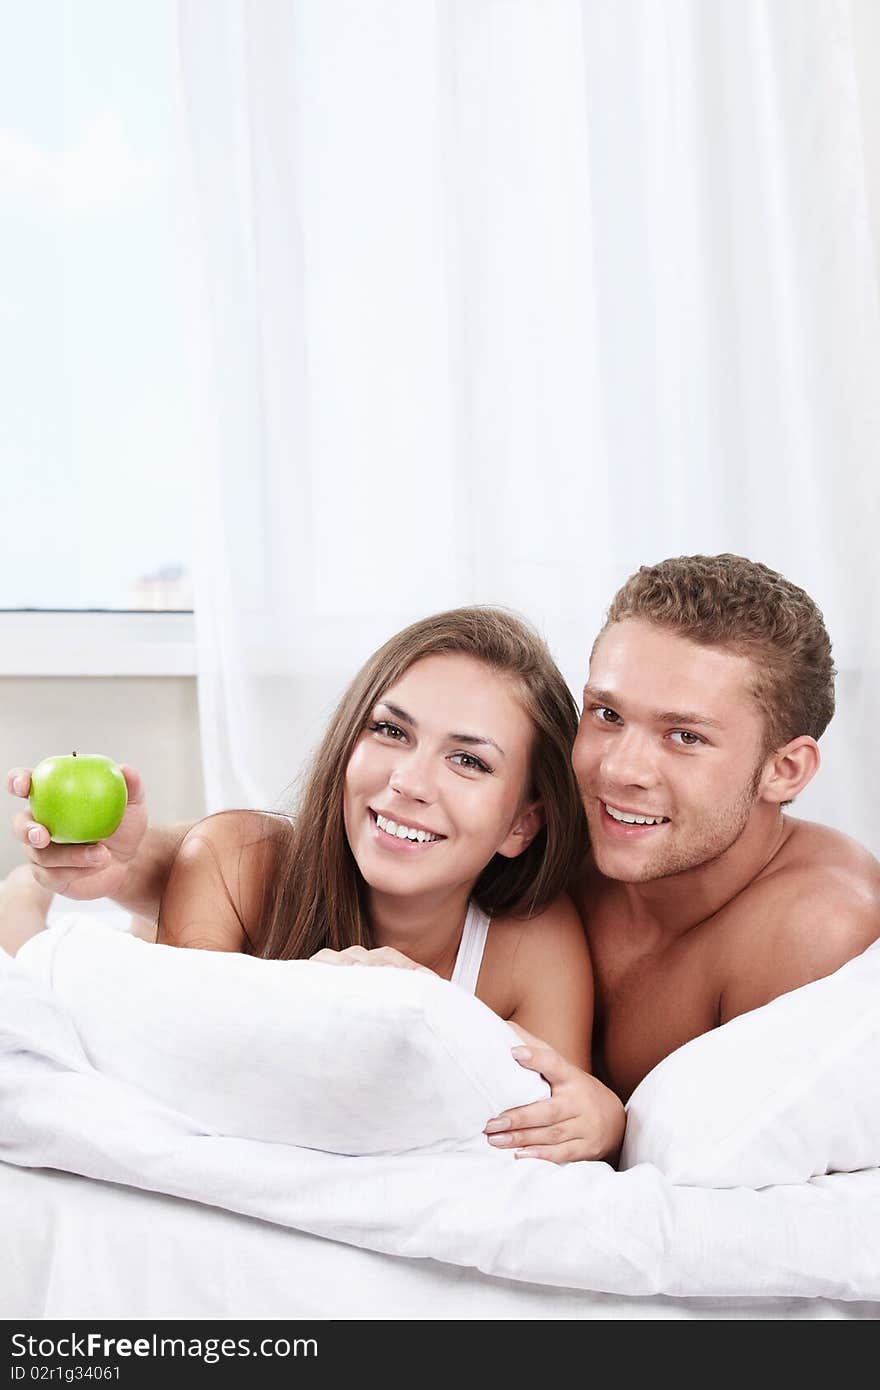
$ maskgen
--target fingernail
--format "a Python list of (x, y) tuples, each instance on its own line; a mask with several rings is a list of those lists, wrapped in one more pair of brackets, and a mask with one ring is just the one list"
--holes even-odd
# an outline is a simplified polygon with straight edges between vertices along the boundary
[(488, 1138), (488, 1143), (497, 1147), (509, 1146), (512, 1142), (511, 1136), (507, 1135), (490, 1135)]
[(95, 864), (103, 862), (106, 857), (106, 851), (102, 848), (92, 848), (87, 851), (85, 855), (86, 862)]
[(18, 776), (13, 781), (13, 788), (14, 792), (20, 795), (24, 794), (26, 784), (24, 777)]
[(493, 1133), (505, 1130), (510, 1128), (511, 1122), (509, 1119), (492, 1119), (484, 1126), (484, 1133)]
[(520, 1061), (524, 1061), (531, 1060), (532, 1056), (532, 1052), (528, 1048), (522, 1047), (515, 1047), (511, 1049), (513, 1057)]
[(36, 827), (32, 827), (28, 832), (28, 839), (31, 844), (36, 845), (38, 844), (41, 837), (41, 831)]

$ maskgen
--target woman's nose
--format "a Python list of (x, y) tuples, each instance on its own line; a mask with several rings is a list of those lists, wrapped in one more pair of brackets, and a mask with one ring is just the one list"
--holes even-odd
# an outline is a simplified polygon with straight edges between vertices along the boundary
[(389, 780), (390, 788), (403, 798), (427, 803), (435, 799), (435, 778), (428, 759), (412, 754), (394, 768)]

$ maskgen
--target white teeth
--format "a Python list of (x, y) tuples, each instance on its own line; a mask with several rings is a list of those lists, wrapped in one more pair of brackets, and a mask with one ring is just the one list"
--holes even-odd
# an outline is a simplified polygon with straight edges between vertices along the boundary
[(420, 830), (397, 823), (382, 816), (377, 813), (376, 818), (378, 826), (388, 834), (396, 838), (414, 840), (420, 843), (433, 842), (443, 837), (438, 836), (426, 831)]
[(605, 808), (610, 816), (617, 821), (628, 824), (649, 825), (656, 825), (669, 822), (667, 817), (652, 817), (626, 813), (619, 811), (605, 803)]

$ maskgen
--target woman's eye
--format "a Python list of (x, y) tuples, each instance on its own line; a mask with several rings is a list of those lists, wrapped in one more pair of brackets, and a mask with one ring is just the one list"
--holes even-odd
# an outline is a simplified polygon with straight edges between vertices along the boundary
[(455, 759), (460, 759), (459, 765), (468, 769), (489, 773), (491, 770), (487, 765), (473, 755), (466, 753), (458, 753), (452, 756)]
[(703, 740), (698, 736), (689, 731), (676, 730), (670, 735), (673, 740), (677, 738), (681, 739), (681, 743), (679, 746), (693, 747), (702, 744)]
[(368, 726), (370, 731), (374, 732), (393, 739), (397, 741), (404, 736), (403, 731), (397, 726), (385, 721), (375, 721)]

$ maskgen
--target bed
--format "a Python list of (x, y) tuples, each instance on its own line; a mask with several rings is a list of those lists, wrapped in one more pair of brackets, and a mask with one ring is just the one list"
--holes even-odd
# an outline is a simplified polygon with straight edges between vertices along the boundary
[(56, 899), (49, 930), (0, 966), (0, 1213), (12, 1255), (0, 1271), (0, 1315), (7, 1318), (379, 1319), (876, 1318), (880, 1305), (880, 945), (835, 972), (685, 1046), (655, 1069), (632, 1096), (620, 1172), (601, 1162), (561, 1166), (517, 1159), (486, 1144), (481, 1125), (498, 1110), (547, 1094), (542, 1079), (514, 1064), (508, 1026), (455, 986), (415, 972), (350, 970), (154, 947), (127, 935), (127, 920), (107, 903), (83, 910)]

